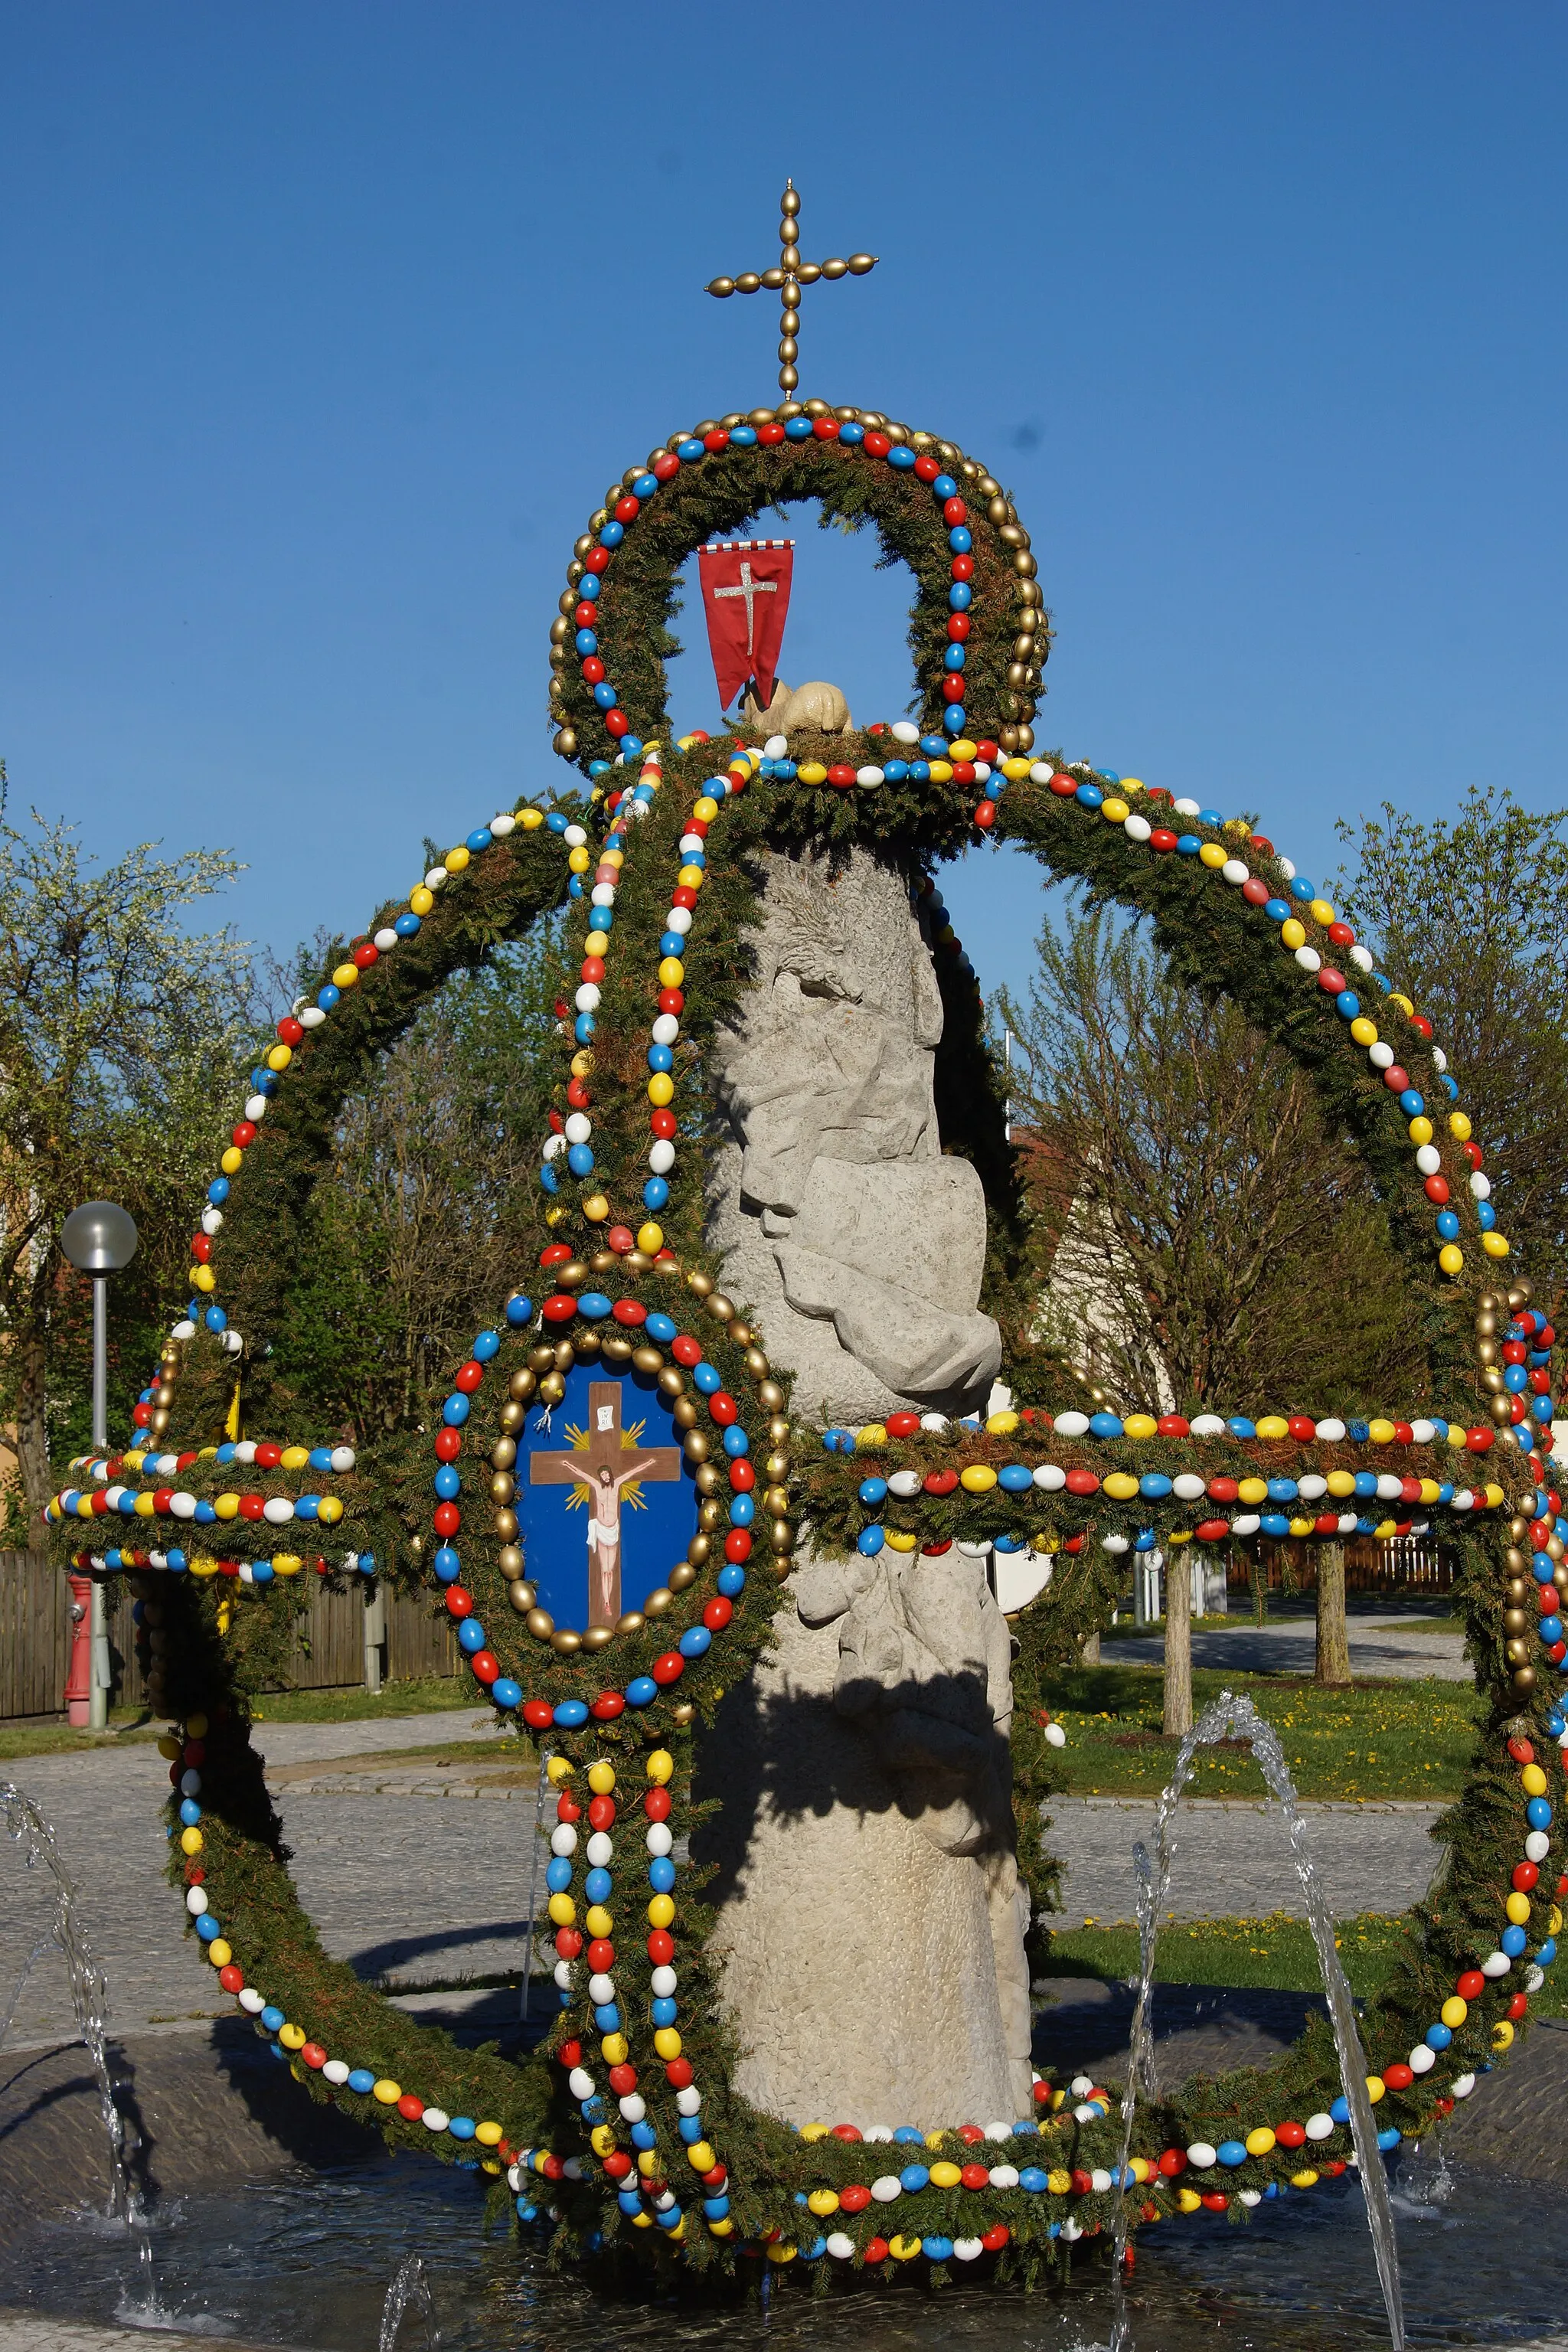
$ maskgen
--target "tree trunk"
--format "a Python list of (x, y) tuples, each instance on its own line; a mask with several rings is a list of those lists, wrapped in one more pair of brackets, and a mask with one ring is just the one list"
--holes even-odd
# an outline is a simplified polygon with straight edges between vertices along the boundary
[(1081, 1664), (1088, 1666), (1097, 1666), (1101, 1664), (1100, 1632), (1097, 1629), (1083, 1641), (1080, 1652)]
[(18, 1343), (19, 1372), (16, 1394), (16, 1454), (28, 1522), (23, 1537), (25, 1544), (36, 1539), (37, 1517), (49, 1498), (50, 1487), (46, 1413), (46, 1350), (42, 1331), (24, 1336)]
[(1315, 1680), (1319, 1685), (1348, 1686), (1352, 1679), (1348, 1643), (1344, 1547), (1340, 1542), (1322, 1542), (1317, 1548), (1318, 1577), (1317, 1584)]
[(1163, 1728), (1167, 1737), (1184, 1737), (1193, 1727), (1191, 1640), (1191, 1606), (1192, 1586), (1191, 1554), (1187, 1545), (1174, 1546), (1167, 1558), (1164, 1623), (1163, 1703)]

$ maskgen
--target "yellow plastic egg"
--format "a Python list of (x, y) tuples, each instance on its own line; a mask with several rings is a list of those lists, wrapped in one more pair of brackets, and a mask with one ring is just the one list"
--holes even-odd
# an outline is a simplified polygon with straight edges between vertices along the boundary
[(1201, 2197), (1192, 2189), (1184, 2188), (1177, 2190), (1177, 2200), (1180, 2210), (1184, 2213), (1193, 2213), (1201, 2210)]
[(584, 1080), (591, 1075), (595, 1066), (595, 1059), (591, 1050), (584, 1048), (574, 1055), (570, 1066), (572, 1076)]
[(586, 846), (577, 846), (569, 851), (567, 863), (570, 872), (580, 875), (588, 871), (592, 861)]
[(1261, 1479), (1251, 1477), (1241, 1481), (1238, 1486), (1238, 1496), (1244, 1502), (1249, 1505), (1260, 1504), (1268, 1499), (1267, 1483)]
[(563, 1756), (552, 1755), (549, 1759), (546, 1766), (547, 1776), (552, 1785), (558, 1785), (574, 1774), (574, 1767), (571, 1760)]
[(708, 794), (702, 794), (693, 805), (692, 815), (699, 821), (710, 823), (719, 814), (719, 803)]
[(1378, 1033), (1375, 1024), (1364, 1015), (1359, 1015), (1350, 1023), (1350, 1034), (1353, 1041), (1364, 1049), (1378, 1042)]
[(1047, 2176), (1047, 2188), (1051, 2194), (1064, 2195), (1069, 2192), (1072, 2185), (1070, 2170), (1058, 2167), (1050, 2170)]
[(615, 1787), (617, 1781), (615, 1768), (606, 1759), (595, 1761), (589, 1769), (587, 1778), (590, 1790), (595, 1794), (608, 1794)]
[[(1258, 1436), (1261, 1439), (1274, 1440), (1286, 1438), (1289, 1434), (1289, 1425), (1286, 1417), (1269, 1413), (1259, 1419), (1256, 1424)], [(1129, 1423), (1128, 1434), (1133, 1433)]]
[(232, 1145), (225, 1150), (220, 1159), (220, 1168), (225, 1174), (232, 1176), (242, 1168), (244, 1154), (241, 1149)]
[(279, 1465), (284, 1470), (292, 1471), (305, 1467), (309, 1461), (309, 1452), (307, 1448), (298, 1445), (291, 1445), (282, 1450)]
[(411, 911), (421, 917), (428, 914), (435, 903), (434, 895), (425, 885), (420, 884), (410, 892), (408, 902)]
[[(1521, 1787), (1528, 1797), (1544, 1796), (1547, 1792), (1548, 1785), (1546, 1776), (1539, 1765), (1532, 1763), (1524, 1767), (1521, 1775)], [(1510, 1919), (1514, 1915), (1510, 1906)], [(1526, 1904), (1526, 1916), (1530, 1907)]]
[(942, 2160), (930, 2167), (931, 2182), (937, 2187), (945, 2189), (959, 2186), (962, 2179), (962, 2168), (947, 2160)]
[(300, 1556), (280, 1553), (273, 1555), (272, 1565), (276, 1575), (289, 1577), (300, 1573), (303, 1566), (303, 1560)]
[(609, 934), (596, 926), (587, 933), (584, 941), (584, 954), (605, 957), (609, 944)]
[(705, 869), (693, 866), (683, 866), (678, 872), (677, 886), (697, 891), (703, 886), (705, 878)]
[(1465, 1112), (1457, 1110), (1450, 1114), (1447, 1121), (1449, 1133), (1460, 1143), (1469, 1139), (1472, 1131), (1470, 1119)]
[[(922, 2242), (920, 2237), (898, 2233), (889, 2242), (889, 2252), (895, 2259), (900, 2262), (911, 2261), (921, 2252)], [(770, 2245), (769, 2255), (774, 2254), (777, 2250)], [(793, 2254), (795, 2250), (792, 2247), (789, 2251)]]
[(1122, 778), (1121, 790), (1131, 797), (1142, 794), (1146, 788), (1142, 780), (1131, 778)]
[(1407, 1017), (1415, 1012), (1411, 1000), (1401, 992), (1390, 991), (1389, 1001), (1397, 1005)]
[[(544, 822), (543, 813), (536, 808), (531, 806), (522, 810), (520, 815), (520, 822), (523, 829), (531, 831), (539, 829)], [(414, 911), (421, 911), (417, 908)]]
[(1117, 1471), (1108, 1475), (1102, 1482), (1104, 1493), (1115, 1500), (1129, 1500), (1139, 1492), (1139, 1480), (1125, 1472)]
[(221, 1969), (227, 1966), (233, 1958), (233, 1948), (224, 1937), (219, 1937), (213, 1939), (205, 1948), (207, 1959), (216, 1968)]
[(1528, 1926), (1531, 1915), (1531, 1905), (1528, 1896), (1519, 1892), (1510, 1892), (1505, 1902), (1505, 1910), (1508, 1920), (1512, 1925), (1521, 1927)]
[(1504, 2052), (1511, 2046), (1515, 2038), (1515, 2028), (1512, 2022), (1505, 2018), (1496, 2021), (1492, 2028), (1491, 2039), (1494, 2049)]
[(1368, 1424), (1370, 1440), (1374, 1444), (1384, 1444), (1393, 1442), (1395, 1434), (1395, 1425), (1390, 1421), (1382, 1417), (1372, 1420)]
[(614, 1925), (613, 1915), (604, 1906), (595, 1905), (589, 1907), (585, 1915), (584, 1925), (590, 1937), (607, 1938), (612, 1936)]
[(1451, 1449), (1465, 1450), (1467, 1440), (1466, 1429), (1456, 1421), (1449, 1424), (1447, 1442)]
[(1320, 2177), (1316, 2169), (1307, 2168), (1290, 2176), (1291, 2185), (1300, 2189), (1306, 2189), (1317, 2185)]
[(278, 2038), (283, 2047), (291, 2052), (302, 2047), (307, 2038), (303, 2029), (296, 2023), (287, 2022), (279, 2030)]
[(837, 2191), (826, 2188), (820, 2188), (810, 2191), (806, 2200), (808, 2210), (819, 2217), (826, 2217), (839, 2210), (840, 2200)]
[(238, 1515), (239, 1496), (233, 1493), (222, 1493), (213, 1499), (216, 1517), (221, 1521), (232, 1520)]
[(710, 2171), (717, 2162), (717, 2155), (711, 2145), (703, 2139), (689, 2146), (687, 2152), (687, 2159), (691, 2168), (700, 2174)]
[(911, 1553), (916, 1549), (919, 1538), (915, 1534), (894, 1528), (886, 1530), (886, 1543), (889, 1549), (901, 1553)]
[(650, 1220), (639, 1227), (637, 1237), (637, 1247), (649, 1256), (657, 1255), (664, 1244), (665, 1237), (663, 1228), (656, 1222)]
[(332, 982), (342, 992), (357, 986), (360, 975), (358, 967), (351, 962), (346, 962), (333, 969), (331, 976)]
[(1289, 1532), (1292, 1537), (1305, 1537), (1310, 1535), (1313, 1529), (1313, 1522), (1309, 1518), (1294, 1516), (1289, 1522)]
[(685, 976), (683, 962), (679, 957), (667, 956), (661, 960), (658, 967), (658, 979), (661, 989), (680, 988)]
[(960, 1484), (968, 1492), (978, 1494), (989, 1491), (997, 1485), (997, 1474), (994, 1468), (984, 1464), (970, 1464), (960, 1473)]
[(674, 1776), (674, 1759), (668, 1749), (659, 1748), (650, 1752), (645, 1761), (645, 1774), (648, 1780), (658, 1785), (667, 1785)]
[(291, 1047), (283, 1042), (268, 1050), (267, 1066), (275, 1072), (280, 1073), (288, 1068), (293, 1057)]
[(668, 2063), (680, 2055), (682, 2045), (681, 2036), (675, 2027), (664, 2027), (657, 2030), (653, 2038), (656, 2053)]
[(1464, 1264), (1463, 1253), (1456, 1244), (1447, 1244), (1438, 1252), (1438, 1263), (1442, 1272), (1450, 1276), (1458, 1276), (1461, 1271)]
[(998, 1435), (1012, 1434), (1020, 1425), (1020, 1416), (1013, 1411), (1002, 1411), (989, 1415), (985, 1420), (984, 1426), (988, 1433)]
[(443, 862), (449, 876), (463, 872), (470, 861), (470, 854), (465, 846), (460, 845), (447, 852)]
[(571, 1927), (575, 1923), (576, 1911), (574, 1898), (568, 1894), (562, 1892), (552, 1895), (547, 1907), (551, 1920), (558, 1927)]
[(504, 2135), (501, 2124), (491, 2119), (479, 2121), (476, 2126), (474, 2137), (480, 2145), (492, 2147), (500, 2145)]
[(1441, 1494), (1441, 1487), (1436, 1480), (1425, 1478), (1420, 1481), (1422, 1504), (1429, 1507), (1437, 1504)]
[(1381, 2101), (1385, 2095), (1386, 2085), (1383, 2078), (1376, 2074), (1372, 2074), (1365, 2078), (1369, 2101), (1374, 2105)]
[(1016, 756), (1005, 760), (1001, 764), (1001, 772), (1011, 782), (1022, 781), (1028, 776), (1031, 762), (1027, 759)]
[(1199, 853), (1200, 862), (1211, 870), (1218, 870), (1226, 862), (1227, 851), (1223, 845), (1205, 841), (1200, 847)]
[(1266, 2126), (1258, 2126), (1247, 2134), (1245, 2143), (1247, 2153), (1254, 2157), (1260, 2157), (1268, 2153), (1276, 2146), (1276, 2136), (1272, 2129)]
[(1431, 1121), (1423, 1114), (1418, 1114), (1409, 1121), (1408, 1132), (1410, 1140), (1419, 1148), (1432, 1142), (1434, 1131)]
[(601, 1223), (609, 1218), (610, 1203), (603, 1193), (595, 1193), (582, 1202), (583, 1215), (591, 1222)]
[(801, 764), (797, 771), (798, 779), (801, 782), (813, 785), (826, 782), (827, 769), (820, 761), (812, 760)]
[(628, 2053), (628, 2043), (624, 2033), (616, 2032), (602, 2037), (600, 2047), (601, 2056), (606, 2064), (618, 2064), (626, 2063)]
[(978, 744), (963, 736), (952, 740), (949, 747), (952, 758), (955, 761), (973, 761), (977, 755)]
[(1147, 1414), (1135, 1412), (1125, 1417), (1123, 1427), (1126, 1437), (1137, 1440), (1144, 1440), (1157, 1435), (1158, 1424), (1154, 1417)]
[(1483, 1234), (1481, 1239), (1483, 1252), (1493, 1258), (1501, 1259), (1509, 1255), (1509, 1244), (1505, 1236), (1494, 1230)]
[(1131, 812), (1127, 802), (1118, 797), (1110, 797), (1101, 803), (1100, 814), (1104, 820), (1116, 824), (1123, 824)]
[(342, 1499), (335, 1496), (326, 1496), (320, 1499), (317, 1514), (318, 1519), (321, 1524), (333, 1525), (340, 1521), (343, 1515), (343, 1505)]
[(590, 2144), (595, 2153), (602, 2158), (614, 2153), (616, 2146), (616, 2135), (612, 2127), (606, 2124), (600, 2124), (593, 2128), (590, 2134)]
[(936, 759), (930, 763), (931, 782), (945, 782), (952, 780), (952, 764), (945, 759)]
[(1310, 903), (1311, 912), (1316, 922), (1325, 929), (1335, 920), (1335, 910), (1331, 903), (1321, 898), (1314, 898)]
[(1468, 2013), (1468, 2004), (1463, 1998), (1456, 1994), (1445, 2000), (1440, 2011), (1441, 2021), (1451, 2030), (1457, 2030), (1465, 2023)]
[(394, 2105), (403, 2095), (401, 2085), (393, 2078), (384, 2077), (374, 2081), (372, 2095), (378, 2103), (388, 2105)]
[[(729, 2217), (710, 2220), (706, 2224), (710, 2235), (722, 2238), (732, 2235), (735, 2224)], [(652, 2218), (640, 2211), (636, 2218), (640, 2221), (646, 2221)]]
[(210, 1265), (203, 1264), (191, 1267), (190, 1278), (194, 1286), (204, 1293), (210, 1293), (216, 1286), (216, 1278)]
[(874, 1451), (889, 1444), (888, 1433), (885, 1425), (879, 1422), (862, 1427), (857, 1432), (855, 1442), (857, 1451)]
[(1305, 944), (1306, 935), (1304, 926), (1293, 917), (1283, 921), (1280, 929), (1281, 940), (1286, 948), (1293, 950)]

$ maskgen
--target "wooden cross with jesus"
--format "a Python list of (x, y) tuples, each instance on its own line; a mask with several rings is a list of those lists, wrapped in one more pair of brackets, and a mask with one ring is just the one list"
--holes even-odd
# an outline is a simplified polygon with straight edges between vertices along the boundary
[(652, 1447), (642, 1453), (624, 1451), (620, 1412), (621, 1386), (616, 1382), (594, 1382), (589, 1389), (589, 1434), (587, 1445), (557, 1452), (533, 1452), (530, 1457), (530, 1483), (535, 1485), (580, 1485), (584, 1490), (587, 1512), (589, 1624), (614, 1627), (622, 1612), (620, 1490), (634, 1479), (673, 1481), (680, 1475), (682, 1455), (677, 1447)]

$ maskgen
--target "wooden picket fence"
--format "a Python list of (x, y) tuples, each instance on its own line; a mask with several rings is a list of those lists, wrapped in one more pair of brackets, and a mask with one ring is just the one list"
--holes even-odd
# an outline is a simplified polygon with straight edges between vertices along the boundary
[[(71, 1639), (70, 1594), (66, 1577), (40, 1552), (0, 1552), (0, 1721), (62, 1714)], [(313, 1585), (308, 1610), (294, 1630), (288, 1687), (315, 1689), (346, 1688), (364, 1680), (365, 1594), (357, 1589), (336, 1592)], [(384, 1680), (456, 1675), (461, 1664), (447, 1616), (436, 1617), (428, 1605), (395, 1591), (384, 1595), (385, 1635), (380, 1654)], [(141, 1705), (145, 1688), (135, 1658), (131, 1597), (123, 1586), (109, 1622), (114, 1705)]]

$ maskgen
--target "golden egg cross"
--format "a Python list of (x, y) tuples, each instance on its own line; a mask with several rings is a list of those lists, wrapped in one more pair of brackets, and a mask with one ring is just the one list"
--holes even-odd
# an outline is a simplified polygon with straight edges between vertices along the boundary
[(821, 279), (836, 280), (847, 274), (864, 275), (875, 266), (877, 257), (863, 252), (818, 263), (801, 261), (798, 252), (800, 197), (788, 180), (781, 202), (781, 250), (779, 265), (763, 271), (714, 278), (704, 290), (722, 299), (738, 291), (748, 294), (765, 288), (782, 292), (779, 386), (788, 395), (798, 388), (798, 335), (802, 289)]

